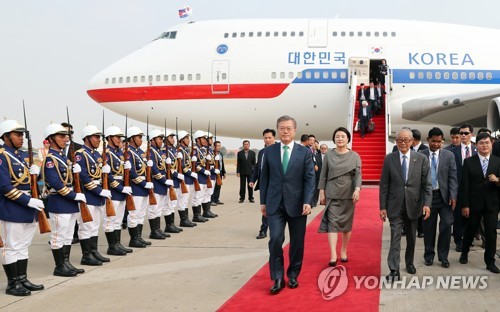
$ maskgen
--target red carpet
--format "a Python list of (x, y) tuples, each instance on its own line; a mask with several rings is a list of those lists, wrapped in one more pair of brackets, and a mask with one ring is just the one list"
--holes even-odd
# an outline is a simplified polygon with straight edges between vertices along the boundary
[[(341, 295), (330, 300), (323, 299), (322, 293), (318, 286), (318, 278), (330, 260), (327, 234), (316, 233), (323, 213), (323, 211), (307, 226), (304, 262), (301, 273), (298, 279), (300, 286), (296, 289), (285, 288), (277, 295), (271, 295), (269, 291), (272, 284), (267, 263), (235, 294), (217, 311), (335, 311), (339, 310), (371, 312), (379, 310), (379, 298), (380, 292), (378, 288), (369, 290), (361, 286), (360, 289), (355, 289), (355, 281), (353, 277), (370, 276), (380, 277), (380, 263), (382, 239), (382, 223), (378, 216), (378, 188), (364, 188), (361, 193), (361, 199), (356, 206), (355, 217), (352, 235), (348, 250), (349, 262), (337, 264), (345, 266), (348, 278), (347, 290)], [(288, 244), (285, 249), (285, 271), (288, 264)], [(340, 258), (340, 238), (337, 251)], [(333, 286), (337, 290), (342, 288)]]

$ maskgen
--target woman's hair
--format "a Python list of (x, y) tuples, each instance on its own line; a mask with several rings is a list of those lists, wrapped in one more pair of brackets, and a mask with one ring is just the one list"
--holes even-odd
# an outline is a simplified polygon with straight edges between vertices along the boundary
[(340, 131), (345, 133), (346, 134), (348, 139), (348, 143), (350, 143), (351, 139), (351, 135), (349, 131), (349, 130), (344, 127), (338, 127), (334, 132), (332, 138), (332, 140), (335, 144), (335, 137), (336, 133)]

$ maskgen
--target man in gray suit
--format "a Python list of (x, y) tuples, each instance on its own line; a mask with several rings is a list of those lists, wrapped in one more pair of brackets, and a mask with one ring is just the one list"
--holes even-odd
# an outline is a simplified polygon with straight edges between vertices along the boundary
[(387, 155), (384, 160), (380, 184), (380, 217), (383, 222), (389, 217), (391, 232), (391, 240), (388, 261), (390, 272), (387, 278), (392, 281), (400, 279), (399, 264), (400, 266), (401, 234), (403, 224), (406, 229), (406, 239), (407, 243), (405, 257), (406, 269), (409, 274), (416, 274), (414, 263), (414, 253), (418, 218), (423, 212), (425, 221), (430, 215), (430, 207), (432, 200), (432, 190), (429, 161), (423, 154), (409, 150), (413, 141), (411, 129), (403, 128), (398, 132), (397, 141), (398, 151)]
[(437, 249), (438, 251), (438, 259), (441, 263), (442, 267), (449, 268), (448, 256), (450, 247), (451, 235), (451, 229), (453, 222), (453, 210), (455, 209), (458, 189), (457, 171), (454, 154), (448, 150), (441, 148), (444, 140), (444, 135), (441, 129), (437, 128), (432, 128), (429, 132), (427, 139), (430, 148), (420, 151), (423, 154), (429, 159), (431, 171), (432, 195), (431, 215), (427, 220), (423, 222), (424, 242), (425, 248), (424, 257), (425, 263), (428, 267), (433, 264), (435, 253), (435, 243), (438, 214), (440, 219), (439, 226), (439, 232)]

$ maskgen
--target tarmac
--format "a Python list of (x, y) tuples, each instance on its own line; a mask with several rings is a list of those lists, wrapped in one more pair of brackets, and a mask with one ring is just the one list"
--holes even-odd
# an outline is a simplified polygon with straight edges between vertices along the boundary
[[(267, 239), (257, 240), (256, 236), (260, 225), (260, 213), (258, 203), (258, 191), (255, 195), (256, 203), (238, 203), (239, 179), (230, 173), (223, 182), (221, 200), (226, 204), (213, 207), (212, 210), (220, 216), (194, 228), (184, 228), (183, 232), (165, 240), (151, 240), (153, 245), (143, 249), (134, 248), (134, 252), (125, 256), (109, 256), (112, 261), (97, 267), (80, 266), (81, 249), (79, 245), (73, 245), (71, 261), (76, 267), (85, 269), (86, 273), (70, 278), (53, 276), (54, 263), (48, 242), (49, 234), (41, 235), (37, 233), (30, 248), (28, 276), (32, 282), (44, 284), (46, 290), (34, 292), (29, 297), (17, 297), (5, 295), (6, 278), (3, 273), (0, 278), (0, 310), (11, 311), (113, 311), (215, 311), (252, 277), (268, 260)], [(415, 256), (415, 263), (418, 277), (431, 276), (436, 279), (440, 276), (486, 276), (487, 287), (483, 289), (435, 289), (435, 284), (422, 289), (389, 289), (380, 291), (380, 311), (498, 311), (500, 306), (500, 276), (487, 271), (483, 262), (483, 250), (475, 246), (469, 255), (469, 264), (462, 265), (458, 263), (459, 253), (450, 250), (450, 268), (443, 269), (436, 260), (432, 267), (425, 267), (423, 257), (423, 240), (418, 238)], [(390, 236), (389, 226), (387, 221), (384, 225), (381, 266), (383, 275), (388, 273), (386, 262)], [(99, 250), (104, 256), (107, 246), (102, 230), (99, 239)], [(309, 222), (322, 211), (321, 207), (316, 207), (308, 219)], [(122, 234), (122, 243), (128, 243), (128, 233), (125, 229)], [(148, 238), (149, 227), (146, 221), (142, 237)], [(404, 272), (404, 263), (401, 269), (402, 276), (412, 277)], [(180, 220), (176, 214), (176, 223)]]

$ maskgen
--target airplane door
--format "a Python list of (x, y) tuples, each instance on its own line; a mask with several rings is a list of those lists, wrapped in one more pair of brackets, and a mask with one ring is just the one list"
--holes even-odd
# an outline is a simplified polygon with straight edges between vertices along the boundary
[(352, 57), (350, 58), (349, 59), (349, 77), (351, 77), (351, 75), (356, 75), (358, 85), (362, 83), (366, 85), (370, 84), (369, 83), (370, 77), (370, 60), (369, 58), (357, 57)]
[(212, 94), (220, 94), (229, 93), (229, 60), (217, 60), (212, 62)]
[(328, 39), (328, 20), (324, 19), (309, 19), (308, 40), (308, 46), (311, 48), (320, 48), (327, 47)]

